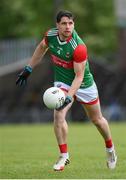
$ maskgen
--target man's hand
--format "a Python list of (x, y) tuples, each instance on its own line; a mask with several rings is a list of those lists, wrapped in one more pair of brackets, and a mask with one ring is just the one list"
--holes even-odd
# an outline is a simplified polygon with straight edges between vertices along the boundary
[(16, 85), (22, 86), (26, 84), (27, 83), (27, 79), (31, 73), (32, 72), (32, 68), (29, 66), (25, 66), (25, 67), (22, 72), (18, 75), (18, 77), (16, 81)]
[(69, 104), (72, 102), (72, 97), (70, 96), (66, 96), (65, 100), (62, 106), (56, 109), (58, 111), (62, 110), (63, 109)]

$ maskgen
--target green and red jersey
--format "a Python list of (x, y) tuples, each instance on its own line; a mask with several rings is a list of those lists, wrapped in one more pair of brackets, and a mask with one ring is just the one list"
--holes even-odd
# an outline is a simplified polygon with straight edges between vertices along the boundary
[(85, 88), (90, 87), (93, 83), (93, 77), (90, 71), (89, 66), (87, 51), (87, 50), (86, 46), (82, 40), (78, 35), (75, 30), (73, 32), (71, 36), (65, 41), (61, 41), (59, 38), (58, 33), (58, 29), (56, 28), (52, 28), (46, 33), (45, 37), (46, 43), (48, 46), (51, 54), (54, 70), (54, 81), (59, 81), (71, 86), (72, 82), (74, 79), (75, 75), (73, 67), (73, 62), (79, 63), (85, 61), (86, 61), (86, 65), (84, 75), (83, 81), (80, 87), (81, 88)]

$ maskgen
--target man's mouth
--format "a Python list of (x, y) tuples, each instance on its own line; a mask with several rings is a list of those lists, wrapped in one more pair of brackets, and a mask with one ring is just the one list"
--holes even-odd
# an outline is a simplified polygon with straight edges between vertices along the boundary
[(65, 33), (70, 33), (70, 31), (65, 31)]

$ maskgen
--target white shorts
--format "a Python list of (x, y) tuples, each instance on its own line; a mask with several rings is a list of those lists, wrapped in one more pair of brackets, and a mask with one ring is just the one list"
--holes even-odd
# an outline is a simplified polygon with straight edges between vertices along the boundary
[[(74, 97), (75, 99), (76, 100), (82, 104), (91, 104), (89, 105), (95, 104), (97, 103), (99, 99), (98, 96), (98, 92), (97, 87), (94, 81), (93, 85), (87, 88), (82, 89), (78, 89)], [(58, 87), (63, 90), (67, 92), (68, 92), (68, 91), (70, 87), (70, 86), (64, 83), (60, 82), (54, 82), (54, 86), (57, 87)]]

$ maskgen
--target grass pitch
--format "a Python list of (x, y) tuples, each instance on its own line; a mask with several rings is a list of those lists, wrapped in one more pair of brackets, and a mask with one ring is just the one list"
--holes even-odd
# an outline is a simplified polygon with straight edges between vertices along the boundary
[(106, 166), (106, 156), (104, 147), (104, 143), (101, 137), (95, 127), (91, 124), (74, 124), (70, 123), (69, 126), (69, 139), (68, 137), (70, 158), (71, 161), (70, 165), (66, 166), (65, 170), (61, 172), (57, 172), (53, 171), (52, 167), (58, 156), (58, 149), (57, 145), (53, 131), (53, 124), (23, 125), (1, 125), (0, 128), (0, 179), (64, 179), (126, 179), (126, 123), (110, 124), (110, 125), (118, 156), (118, 162), (116, 170), (109, 170)]

